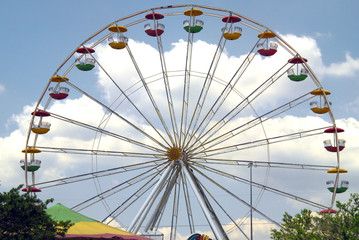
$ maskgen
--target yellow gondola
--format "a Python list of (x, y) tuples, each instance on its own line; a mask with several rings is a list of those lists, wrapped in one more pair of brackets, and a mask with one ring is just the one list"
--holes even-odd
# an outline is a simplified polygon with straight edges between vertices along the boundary
[(50, 128), (51, 124), (47, 122), (43, 122), (37, 125), (34, 124), (31, 129), (32, 131), (33, 132), (37, 134), (45, 134), (49, 132), (50, 130)]
[(190, 10), (186, 10), (184, 13), (184, 15), (189, 16), (199, 16), (203, 14), (203, 11), (202, 11), (198, 9), (188, 9)]
[(122, 26), (118, 26), (116, 25), (108, 28), (109, 31), (116, 33), (116, 35), (115, 36), (111, 36), (108, 38), (109, 46), (115, 49), (120, 50), (118, 49), (123, 49), (127, 46), (128, 40), (128, 38), (122, 35), (122, 33), (127, 32), (127, 28)]
[(64, 82), (70, 80), (68, 78), (64, 76), (59, 76), (57, 75), (52, 77), (49, 79), (53, 82)]
[[(337, 173), (338, 172), (338, 168), (333, 168), (335, 169), (331, 169), (326, 172), (328, 173)], [(339, 169), (339, 173), (347, 173), (348, 171), (344, 169), (340, 168)]]
[(39, 153), (42, 151), (36, 148), (25, 148), (27, 149), (23, 149), (22, 152), (24, 153), (28, 152), (26, 153)]
[[(328, 102), (323, 99), (322, 101), (322, 96), (332, 94), (328, 91), (323, 89), (319, 89), (312, 91), (311, 94), (316, 96), (320, 96), (320, 103), (319, 103), (316, 101), (310, 102), (310, 106), (312, 111), (317, 114), (324, 114), (330, 111), (330, 107), (331, 103), (332, 102)], [(323, 104), (321, 103), (324, 102)], [(327, 104), (329, 103), (329, 105)]]

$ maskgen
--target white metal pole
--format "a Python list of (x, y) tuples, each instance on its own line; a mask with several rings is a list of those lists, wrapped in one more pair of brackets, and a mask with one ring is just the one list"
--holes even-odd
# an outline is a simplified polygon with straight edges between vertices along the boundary
[(165, 192), (162, 198), (162, 201), (159, 202), (158, 205), (153, 212), (151, 217), (150, 217), (148, 222), (145, 226), (144, 231), (146, 232), (155, 225), (156, 222), (158, 217), (159, 217), (169, 198), (170, 194), (172, 190), (178, 175), (176, 172), (169, 181), (170, 181), (167, 185)]
[(252, 171), (253, 163), (249, 163), (250, 173), (250, 239), (253, 240), (253, 210), (252, 193), (253, 188), (252, 183)]
[(141, 225), (151, 206), (156, 197), (161, 190), (164, 183), (166, 181), (169, 174), (173, 167), (174, 163), (173, 161), (172, 161), (163, 174), (144, 203), (141, 208), (138, 212), (130, 225), (127, 230), (128, 231), (133, 233), (137, 233), (139, 228)]
[(179, 161), (182, 167), (182, 172), (183, 170), (184, 175), (190, 184), (192, 189), (193, 190), (200, 205), (206, 217), (208, 222), (211, 227), (214, 234), (217, 240), (228, 240), (228, 238), (225, 233), (215, 214), (211, 211), (209, 209), (207, 205), (203, 195), (188, 169), (187, 166), (182, 159)]

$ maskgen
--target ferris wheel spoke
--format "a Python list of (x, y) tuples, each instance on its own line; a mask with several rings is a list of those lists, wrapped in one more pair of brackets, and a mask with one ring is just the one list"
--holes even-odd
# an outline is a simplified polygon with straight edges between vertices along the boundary
[(101, 201), (115, 194), (135, 185), (136, 184), (141, 182), (145, 180), (146, 179), (150, 178), (150, 179), (147, 183), (143, 184), (146, 185), (150, 182), (163, 171), (165, 163), (162, 164), (154, 167), (150, 169), (133, 177), (102, 192), (78, 204), (71, 208), (80, 211)]
[(198, 133), (199, 137), (197, 137), (197, 140), (200, 140), (202, 135), (209, 124), (220, 108), (234, 88), (256, 55), (256, 54), (253, 53), (257, 44), (259, 40), (257, 42), (248, 54), (235, 73), (231, 79), (226, 85), (222, 92), (221, 93), (215, 101), (212, 106), (208, 111), (195, 131), (193, 131), (192, 138), (189, 139), (188, 144), (190, 143), (193, 138), (194, 135)]
[[(163, 140), (168, 144), (166, 140), (158, 130), (150, 121), (144, 114), (130, 98), (125, 92), (114, 80), (106, 70), (97, 62), (100, 67), (117, 88), (119, 89), (121, 93), (135, 109), (142, 117)], [(171, 140), (171, 136), (168, 132), (168, 129), (162, 116), (160, 113), (158, 108), (148, 87), (135, 60), (135, 59), (132, 54), (128, 45), (126, 47), (136, 69), (149, 97), (150, 97), (152, 103), (167, 133)]]
[[(192, 167), (204, 177), (210, 181), (218, 187), (223, 190), (231, 196), (238, 200), (239, 201), (243, 204), (250, 208), (265, 218), (279, 227), (282, 228), (282, 225), (277, 222), (269, 217), (265, 214), (242, 199), (240, 198), (235, 194), (212, 179), (210, 178), (205, 174), (200, 171), (192, 165)], [(240, 229), (238, 225), (236, 223), (235, 225)], [(248, 238), (242, 231), (242, 230), (240, 231)], [(250, 183), (247, 179), (246, 181), (247, 181)], [(254, 182), (251, 183), (254, 184)]]
[(139, 229), (142, 225), (144, 220), (153, 204), (156, 198), (157, 198), (161, 191), (163, 186), (164, 186), (168, 179), (168, 177), (173, 170), (174, 166), (174, 162), (172, 160), (171, 163), (169, 163), (167, 167), (164, 171), (161, 177), (158, 181), (156, 185), (152, 190), (150, 194), (142, 206), (139, 210), (135, 217), (132, 221), (127, 230), (128, 231), (133, 233), (137, 233)]
[(154, 161), (163, 161), (167, 160), (167, 159), (164, 154), (143, 153), (135, 152), (125, 152), (117, 151), (101, 150), (87, 149), (69, 148), (51, 147), (41, 146), (37, 146), (37, 148), (43, 152), (54, 153), (76, 154), (85, 155), (107, 156), (116, 157), (140, 158), (149, 159), (157, 159)]
[(79, 88), (71, 83), (68, 82), (67, 84), (68, 84), (95, 102), (106, 109), (109, 112), (115, 116), (122, 120), (127, 124), (136, 130), (141, 134), (147, 137), (159, 145), (164, 148), (166, 148), (167, 147), (143, 130), (138, 127), (133, 123), (132, 122), (116, 112), (100, 101), (96, 99)]
[(148, 191), (156, 184), (156, 180), (155, 182), (152, 182), (145, 185), (140, 188), (123, 202), (105, 217), (102, 221), (102, 222), (106, 222), (108, 224), (115, 220), (116, 219), (126, 210), (133, 204), (138, 200)]
[[(208, 71), (202, 87), (194, 110), (192, 114), (191, 119), (184, 138), (184, 142), (190, 142), (191, 138), (191, 136), (193, 136), (204, 104), (206, 100), (207, 96), (209, 90), (217, 69), (218, 64), (226, 43), (226, 41), (223, 37), (223, 35), (221, 35), (221, 37), (217, 46), (216, 50), (214, 54)], [(190, 138), (190, 139), (186, 141), (187, 138)]]
[(287, 103), (262, 115), (243, 124), (227, 132), (223, 133), (223, 134), (212, 139), (210, 139), (214, 133), (210, 134), (201, 144), (202, 147), (211, 143), (211, 145), (205, 148), (209, 149), (221, 143), (233, 138), (240, 134), (244, 133), (244, 132), (265, 122), (266, 121), (271, 119), (287, 111), (292, 109), (297, 106), (313, 98), (313, 95), (311, 95), (308, 93)]
[(228, 238), (225, 232), (221, 223), (212, 207), (202, 189), (199, 183), (191, 170), (191, 169), (187, 161), (185, 156), (183, 159), (179, 160), (179, 162), (181, 165), (181, 172), (182, 170), (184, 176), (188, 181), (194, 193), (202, 210), (202, 211), (206, 218), (216, 238), (219, 239), (227, 240)]
[[(173, 146), (174, 140), (175, 139), (173, 139), (169, 129), (167, 126), (166, 122), (163, 117), (157, 104), (144, 77), (143, 77), (142, 73), (132, 52), (128, 44), (126, 47), (126, 48), (129, 55), (140, 79), (143, 86), (147, 94), (156, 113), (172, 144)], [(150, 124), (154, 129), (159, 134), (162, 136), (155, 127), (151, 124)], [(166, 142), (169, 147), (170, 145), (170, 144), (162, 137)]]
[(179, 173), (178, 166), (174, 166), (167, 180), (166, 181), (166, 187), (163, 188), (163, 193), (161, 198), (158, 203), (153, 212), (149, 218), (147, 223), (144, 227), (145, 231), (151, 230), (152, 231), (159, 226), (161, 220), (166, 206), (174, 186), (175, 186)]
[(113, 168), (99, 171), (81, 174), (47, 181), (34, 184), (33, 186), (40, 187), (43, 189), (53, 187), (84, 181), (90, 180), (95, 178), (99, 178), (120, 174), (125, 173), (142, 169), (146, 169), (154, 166), (158, 167), (159, 166), (163, 163), (163, 160), (157, 160), (153, 161), (150, 161), (137, 164), (130, 165)]
[[(176, 205), (178, 209), (178, 203), (175, 202), (177, 198), (177, 202), (179, 199), (178, 195), (176, 195), (178, 190), (177, 185), (178, 185), (179, 177), (180, 173), (179, 166), (175, 166), (166, 184), (166, 188), (165, 188), (161, 198), (158, 203), (153, 212), (148, 222), (145, 226), (145, 231), (147, 232), (149, 230), (156, 232), (158, 229), (164, 213), (165, 209), (166, 206), (169, 200), (169, 198), (173, 190), (173, 188), (175, 188), (174, 193), (174, 200), (173, 207), (172, 211), (175, 211), (175, 207)], [(171, 239), (175, 239), (172, 235), (173, 230), (177, 225), (177, 221), (178, 213), (179, 212), (175, 213), (175, 217), (176, 218), (172, 217), (171, 232)]]
[[(111, 136), (116, 138), (145, 148), (153, 150), (158, 152), (161, 151), (160, 149), (143, 143), (121, 135), (106, 130), (102, 128), (93, 126), (82, 122), (77, 121), (73, 119), (67, 118), (66, 117), (49, 112), (51, 116), (62, 121), (66, 122), (85, 128), (89, 129), (93, 131)], [(139, 128), (135, 126), (137, 130), (141, 131), (144, 135), (152, 140), (159, 145), (163, 147), (166, 147), (163, 145), (154, 138)], [(114, 113), (115, 112), (111, 113), (114, 114)]]
[[(171, 142), (175, 145), (178, 145), (179, 138), (177, 122), (176, 123), (176, 118), (171, 90), (170, 85), (168, 78), (168, 74), (164, 53), (161, 36), (158, 34), (156, 34), (156, 37), (161, 66), (163, 75), (164, 85), (165, 88), (168, 107), (169, 113), (169, 117), (171, 122), (173, 133), (174, 138), (174, 142)], [(158, 21), (154, 16), (154, 10), (152, 10), (154, 27), (156, 29), (158, 29)]]
[[(174, 240), (176, 239), (176, 237), (178, 221), (179, 203), (180, 193), (180, 184), (181, 178), (177, 175), (174, 192), (173, 201), (172, 217), (171, 226), (171, 235), (170, 233), (171, 238), (169, 239)], [(178, 173), (180, 172), (179, 170)]]
[(213, 158), (195, 158), (190, 160), (190, 162), (201, 163), (199, 164), (204, 164), (223, 165), (221, 166), (230, 165), (249, 167), (247, 166), (252, 163), (253, 167), (261, 167), (268, 168), (266, 167), (275, 168), (281, 168), (294, 169), (309, 170), (326, 171), (337, 167), (338, 166), (330, 165), (316, 165), (312, 164), (294, 163), (266, 161), (246, 160), (221, 159)]
[[(186, 51), (185, 66), (184, 80), (183, 89), (182, 109), (181, 116), (180, 133), (180, 137), (179, 141), (181, 145), (185, 144), (182, 142), (182, 138), (184, 141), (185, 134), (184, 132), (187, 128), (188, 108), (189, 104), (190, 88), (191, 73), (192, 67), (192, 56), (194, 33), (190, 33), (192, 32), (188, 30), (187, 45)], [(194, 17), (190, 15), (189, 28), (193, 27), (192, 26), (194, 21)]]
[(297, 132), (279, 136), (268, 138), (261, 139), (249, 142), (241, 143), (233, 145), (225, 146), (220, 148), (214, 149), (207, 149), (204, 151), (200, 151), (192, 153), (193, 155), (198, 156), (213, 156), (231, 152), (235, 152), (240, 150), (252, 148), (282, 142), (299, 139), (300, 138), (309, 137), (322, 134), (324, 129), (329, 128), (327, 127), (324, 127), (320, 128), (303, 131)]
[[(197, 180), (201, 185), (202, 187), (212, 199), (217, 205), (226, 215), (232, 222), (248, 240), (249, 240), (248, 236), (245, 234), (241, 228), (236, 222), (224, 208), (215, 198), (201, 182), (197, 179)], [(222, 186), (219, 184), (215, 181), (207, 176), (205, 176), (202, 172), (197, 169), (196, 169), (200, 174), (209, 180), (214, 183), (218, 186)], [(233, 192), (232, 194), (234, 195)]]
[(63, 117), (64, 116), (57, 115), (53, 113), (50, 113), (52, 117), (62, 121), (76, 125), (84, 128), (89, 129), (95, 132), (105, 134), (107, 135), (126, 142), (133, 144), (142, 148), (148, 149), (157, 152), (163, 152), (163, 150), (135, 140), (106, 130), (101, 128), (100, 128), (87, 124), (71, 119)]
[(155, 186), (158, 182), (158, 180), (155, 180), (158, 175), (165, 170), (167, 166), (163, 167), (159, 172), (152, 176), (150, 180), (149, 180), (144, 184), (120, 205), (110, 213), (109, 214), (102, 222), (103, 222), (110, 217), (114, 217), (108, 222), (110, 223), (111, 222), (119, 216), (134, 203), (139, 199), (148, 191)]
[(189, 195), (188, 187), (186, 179), (183, 175), (182, 171), (180, 174), (181, 178), (183, 191), (185, 203), (187, 212), (189, 229), (191, 234), (195, 233), (195, 228), (193, 219), (193, 215), (192, 211), (190, 198)]
[(288, 63), (284, 65), (270, 77), (265, 81), (257, 88), (252, 92), (244, 99), (229, 112), (220, 120), (215, 124), (208, 130), (201, 135), (201, 136), (197, 138), (196, 142), (192, 143), (191, 148), (195, 148), (201, 139), (207, 135), (212, 134), (209, 136), (211, 136), (221, 129), (244, 109), (250, 105), (252, 101), (253, 101), (258, 97), (265, 91), (273, 84), (278, 80), (286, 73), (286, 69), (284, 69), (285, 67)]
[(252, 184), (253, 187), (256, 187), (260, 189), (264, 189), (264, 190), (292, 199), (306, 204), (320, 209), (327, 209), (328, 207), (318, 203), (302, 198), (293, 194), (288, 193), (284, 191), (274, 188), (252, 181), (252, 182), (248, 180), (238, 176), (224, 172), (214, 168), (201, 164), (194, 162), (190, 164), (195, 167), (195, 166), (211, 172), (225, 177), (233, 180), (247, 184)]

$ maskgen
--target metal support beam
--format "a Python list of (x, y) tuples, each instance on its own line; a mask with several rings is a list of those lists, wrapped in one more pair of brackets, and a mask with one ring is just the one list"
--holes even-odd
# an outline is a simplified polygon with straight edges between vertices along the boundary
[(253, 240), (253, 204), (252, 193), (253, 189), (252, 182), (252, 173), (253, 163), (249, 163), (248, 165), (250, 169), (250, 239)]
[(171, 175), (173, 176), (169, 176), (168, 182), (161, 199), (158, 203), (153, 212), (148, 222), (145, 226), (144, 231), (147, 232), (150, 230), (152, 231), (156, 224), (157, 221), (157, 224), (160, 220), (163, 213), (165, 207), (167, 203), (173, 188), (177, 180), (179, 174), (179, 170), (175, 170), (175, 172)]
[(229, 240), (229, 239), (224, 230), (222, 226), (214, 212), (208, 200), (204, 194), (200, 186), (195, 178), (194, 177), (192, 172), (191, 174), (188, 168), (188, 165), (184, 158), (187, 156), (185, 156), (180, 160), (179, 161), (182, 167), (181, 169), (182, 169), (183, 174), (190, 184), (191, 187), (199, 203), (214, 234), (216, 239), (219, 240)]
[(162, 189), (163, 186), (169, 174), (173, 168), (174, 162), (172, 161), (171, 163), (164, 172), (160, 179), (157, 183), (137, 214), (128, 228), (127, 231), (134, 233), (137, 233), (144, 220), (150, 209), (154, 201)]

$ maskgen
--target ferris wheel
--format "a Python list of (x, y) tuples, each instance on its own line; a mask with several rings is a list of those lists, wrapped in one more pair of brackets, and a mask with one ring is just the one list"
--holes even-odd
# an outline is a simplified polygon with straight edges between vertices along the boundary
[[(245, 224), (254, 215), (280, 228), (280, 218), (271, 216), (271, 209), (280, 207), (282, 215), (287, 207), (285, 202), (292, 201), (322, 211), (332, 211), (335, 196), (348, 188), (348, 182), (338, 177), (347, 170), (340, 168), (339, 152), (345, 148), (345, 141), (337, 137), (344, 130), (336, 126), (329, 99), (330, 92), (325, 90), (308, 64), (310, 60), (301, 55), (279, 35), (269, 28), (251, 19), (232, 11), (197, 5), (177, 5), (148, 9), (116, 20), (98, 31), (75, 48), (50, 78), (33, 112), (21, 166), (25, 171), (25, 191), (32, 192), (48, 191), (61, 192), (76, 199), (73, 210), (96, 212), (107, 223), (117, 221), (131, 233), (153, 234), (165, 227), (170, 228), (170, 239), (176, 239), (177, 233), (189, 237), (197, 232), (208, 233), (214, 239), (231, 239), (234, 233), (249, 240), (252, 233), (244, 230)], [(330, 196), (328, 201), (312, 201), (309, 193), (295, 191), (296, 186), (284, 187), (284, 182), (290, 182), (307, 185), (308, 191), (327, 180)], [(325, 164), (315, 156), (308, 156), (310, 147), (317, 144), (318, 139), (324, 140), (324, 148), (317, 151), (331, 152)], [(318, 182), (304, 177), (319, 173), (333, 173), (336, 177), (324, 177)], [(333, 143), (327, 139), (329, 133), (333, 138)]]

